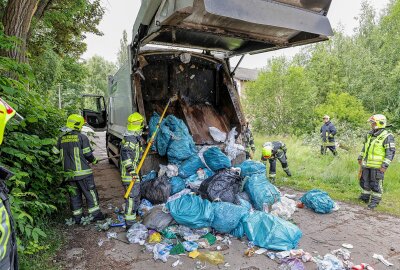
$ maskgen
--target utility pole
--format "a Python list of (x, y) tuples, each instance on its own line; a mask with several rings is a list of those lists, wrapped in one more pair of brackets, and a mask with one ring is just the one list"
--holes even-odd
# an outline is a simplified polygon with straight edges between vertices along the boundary
[(59, 109), (63, 108), (62, 107), (61, 98), (61, 83), (59, 83), (58, 91), (59, 103)]

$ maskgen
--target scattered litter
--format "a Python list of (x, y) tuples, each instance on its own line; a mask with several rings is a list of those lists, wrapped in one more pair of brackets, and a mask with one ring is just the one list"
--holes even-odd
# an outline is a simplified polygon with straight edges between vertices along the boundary
[(282, 196), (279, 202), (276, 203), (272, 205), (271, 210), (271, 214), (277, 216), (286, 220), (289, 220), (296, 210), (297, 210), (295, 201), (285, 196)]
[(117, 233), (115, 232), (107, 232), (107, 239), (116, 238), (117, 238)]
[(193, 251), (188, 254), (189, 257), (195, 259), (196, 258), (201, 254), (196, 250)]
[(191, 252), (198, 249), (198, 244), (196, 242), (192, 241), (184, 241), (182, 244), (184, 248), (187, 252)]
[(283, 196), (291, 199), (294, 199), (298, 196), (295, 194), (284, 194)]
[(171, 215), (163, 210), (164, 206), (162, 205), (158, 205), (154, 207), (148, 212), (143, 216), (142, 224), (148, 228), (149, 229), (153, 229), (160, 232), (170, 225), (172, 222), (173, 224), (173, 219)]
[(105, 222), (103, 223), (97, 223), (96, 226), (97, 231), (105, 231), (109, 230), (112, 224), (113, 224), (113, 220), (111, 218), (107, 218)]
[(352, 244), (344, 243), (342, 245), (344, 248), (351, 249), (353, 248), (353, 245)]
[(255, 249), (253, 248), (248, 248), (245, 252), (244, 254), (245, 256), (250, 257), (254, 256), (255, 252)]
[(212, 247), (208, 250), (213, 251), (224, 251), (229, 249), (229, 246), (227, 245), (218, 246), (220, 245)]
[(110, 203), (107, 204), (107, 209), (110, 210), (114, 209), (113, 208), (113, 205)]
[(181, 245), (183, 244), (179, 242), (170, 250), (170, 254), (173, 255), (185, 254), (185, 249), (183, 245)]
[(291, 258), (283, 260), (282, 264), (280, 265), (279, 270), (306, 270), (306, 269), (302, 261), (297, 258)]
[(224, 257), (220, 252), (212, 251), (207, 251), (205, 252), (203, 254), (203, 252), (199, 254), (198, 259), (201, 261), (208, 262), (214, 265), (223, 264), (224, 262)]
[(224, 266), (225, 267), (230, 267), (230, 264), (229, 263), (225, 263)]
[(193, 73), (190, 77), (190, 79), (193, 79), (195, 76)]
[(140, 204), (138, 208), (138, 212), (140, 216), (143, 216), (144, 215), (153, 208), (153, 204), (147, 200), (146, 199), (142, 199)]
[(147, 239), (148, 235), (148, 231), (146, 227), (143, 224), (139, 223), (135, 223), (135, 224), (131, 226), (131, 227), (127, 232), (126, 236), (127, 238), (130, 243), (139, 243), (139, 244), (146, 239)]
[(166, 263), (170, 254), (170, 250), (172, 249), (173, 245), (170, 245), (158, 243), (153, 248), (153, 257), (155, 261), (160, 260)]
[(172, 226), (165, 228), (161, 233), (165, 238), (170, 239), (174, 239), (178, 238), (176, 236), (176, 231), (177, 233), (176, 228), (178, 227), (174, 226)]
[(98, 241), (98, 246), (101, 247), (103, 245), (104, 241), (105, 240), (101, 239)]
[(90, 224), (91, 222), (94, 218), (92, 215), (87, 215), (89, 216), (83, 217), (81, 219), (81, 224), (85, 226)]
[(374, 270), (374, 268), (368, 264), (364, 263), (359, 264), (361, 265), (355, 265), (350, 269), (355, 270)]
[(325, 192), (317, 189), (314, 189), (309, 191), (300, 198), (301, 201), (304, 205), (318, 213), (324, 214), (332, 212), (333, 209), (335, 205), (334, 201), (329, 197), (328, 193)]
[(345, 270), (345, 268), (342, 261), (335, 256), (331, 254), (326, 254), (322, 260), (317, 259), (317, 262), (318, 270)]
[(227, 140), (225, 144), (226, 144), (224, 151), (226, 152), (229, 159), (230, 160), (234, 160), (240, 153), (244, 153), (245, 149), (243, 145), (239, 144), (236, 144), (235, 138), (238, 134), (236, 130), (236, 127), (235, 127), (229, 132)]
[(211, 245), (215, 244), (216, 240), (216, 238), (213, 234), (209, 233), (206, 233), (208, 234), (202, 236), (202, 238), (206, 239), (209, 244), (210, 245)]
[(335, 250), (331, 252), (334, 255), (342, 259), (342, 260), (346, 260), (346, 261), (350, 260), (351, 256), (351, 254), (349, 250), (342, 248)]
[(267, 250), (268, 249), (261, 248), (257, 250), (256, 249), (255, 254), (260, 255), (266, 252)]
[(393, 266), (393, 264), (386, 260), (383, 256), (384, 255), (377, 254), (373, 254), (373, 258), (377, 259), (382, 262), (385, 266)]
[(183, 264), (179, 259), (173, 263), (172, 266), (173, 267), (177, 267), (178, 265), (182, 265)]
[(65, 223), (67, 226), (71, 226), (76, 224), (74, 219), (72, 218), (68, 218), (70, 219), (65, 219)]
[(157, 243), (161, 242), (162, 238), (161, 234), (157, 232), (153, 232), (149, 237), (149, 238), (148, 242), (151, 243)]
[(226, 138), (227, 138), (227, 134), (224, 132), (215, 127), (209, 127), (209, 130), (210, 134), (214, 141), (219, 142), (225, 142)]

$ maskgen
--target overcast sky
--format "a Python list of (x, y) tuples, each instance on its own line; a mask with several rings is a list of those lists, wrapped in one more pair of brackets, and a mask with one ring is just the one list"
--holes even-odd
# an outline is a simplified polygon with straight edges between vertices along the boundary
[[(131, 42), (131, 33), (134, 22), (140, 6), (140, 0), (102, 0), (106, 9), (105, 14), (98, 28), (105, 34), (102, 36), (88, 35), (86, 40), (88, 45), (86, 53), (82, 57), (87, 59), (94, 55), (99, 55), (110, 61), (116, 61), (123, 30), (127, 30), (128, 34), (128, 41)], [(361, 4), (363, 0), (332, 0), (332, 4), (328, 13), (328, 17), (333, 27), (336, 28), (340, 25), (342, 25), (346, 34), (351, 35), (354, 29), (357, 25), (356, 17), (360, 14)], [(240, 66), (248, 68), (260, 68), (266, 65), (269, 58), (280, 55), (293, 56), (299, 49), (295, 48), (293, 49), (283, 49), (279, 51), (260, 54), (253, 56), (247, 55), (242, 62)], [(379, 13), (389, 2), (389, 0), (369, 0), (372, 5)]]

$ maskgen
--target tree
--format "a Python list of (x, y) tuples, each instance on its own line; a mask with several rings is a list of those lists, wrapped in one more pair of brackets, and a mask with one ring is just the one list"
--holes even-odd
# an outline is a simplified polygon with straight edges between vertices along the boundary
[(117, 53), (118, 59), (117, 57), (118, 66), (119, 68), (123, 66), (128, 60), (128, 45), (127, 34), (126, 30), (124, 30), (122, 39), (120, 41), (120, 48), (118, 54)]
[(85, 66), (87, 72), (87, 76), (85, 80), (85, 93), (105, 95), (107, 98), (108, 94), (108, 76), (115, 73), (117, 68), (115, 64), (104, 59), (103, 57), (95, 55), (86, 61)]

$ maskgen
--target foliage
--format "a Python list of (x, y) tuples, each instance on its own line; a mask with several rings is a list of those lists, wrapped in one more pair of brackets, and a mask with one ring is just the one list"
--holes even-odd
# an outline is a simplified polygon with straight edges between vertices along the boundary
[[(34, 252), (46, 247), (38, 245), (39, 239), (46, 236), (43, 230), (38, 226), (38, 222), (46, 216), (56, 211), (58, 206), (64, 206), (66, 201), (64, 194), (67, 192), (60, 188), (60, 182), (62, 178), (62, 171), (57, 162), (57, 157), (50, 154), (60, 127), (59, 120), (65, 117), (63, 113), (48, 105), (47, 98), (27, 89), (28, 85), (34, 84), (32, 72), (28, 65), (20, 64), (13, 60), (5, 57), (0, 57), (0, 95), (25, 118), (22, 122), (10, 121), (6, 129), (5, 140), (0, 149), (1, 153), (1, 163), (9, 168), (15, 175), (6, 183), (10, 191), (9, 196), (19, 238), (19, 248), (28, 252)], [(10, 49), (14, 44), (13, 40), (5, 37), (0, 30), (0, 49)]]
[(103, 57), (95, 55), (86, 61), (85, 66), (87, 74), (84, 84), (85, 88), (85, 93), (105, 95), (107, 98), (108, 94), (108, 76), (113, 75), (116, 71), (116, 66), (115, 64), (104, 59)]
[(252, 121), (255, 131), (262, 131), (268, 134), (272, 134), (276, 133), (285, 134), (293, 133), (298, 134), (307, 129), (313, 131), (313, 123), (312, 118), (314, 105), (315, 87), (308, 81), (303, 67), (292, 65), (282, 58), (271, 60), (269, 69), (262, 71), (257, 81), (248, 84), (246, 90), (244, 102), (247, 114)]
[(128, 45), (127, 34), (126, 30), (124, 30), (122, 39), (120, 41), (120, 47), (119, 51), (117, 55), (117, 59), (118, 67), (121, 68), (128, 60)]

